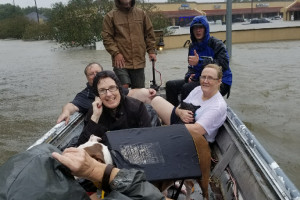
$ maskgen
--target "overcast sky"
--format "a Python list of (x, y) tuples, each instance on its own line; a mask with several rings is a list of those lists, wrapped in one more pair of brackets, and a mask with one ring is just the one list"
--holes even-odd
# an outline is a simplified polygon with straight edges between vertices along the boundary
[[(0, 0), (0, 4), (5, 4), (7, 3), (14, 4), (23, 8), (30, 6), (30, 7), (35, 6), (35, 0)], [(63, 4), (67, 4), (69, 0), (36, 0), (36, 2), (38, 7), (51, 8), (51, 5), (58, 2), (62, 2)], [(224, 0), (188, 0), (186, 1), (201, 2), (224, 2)], [(145, 2), (165, 2), (168, 0), (145, 0)]]

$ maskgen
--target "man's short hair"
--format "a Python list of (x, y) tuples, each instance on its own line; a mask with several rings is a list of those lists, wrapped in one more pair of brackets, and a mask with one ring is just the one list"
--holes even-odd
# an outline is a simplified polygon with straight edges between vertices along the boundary
[(93, 63), (90, 63), (85, 67), (84, 72), (86, 76), (87, 74), (87, 72), (88, 68), (95, 64), (96, 65), (98, 65), (101, 69), (102, 72), (103, 70), (103, 69), (102, 65), (96, 62), (91, 62)]

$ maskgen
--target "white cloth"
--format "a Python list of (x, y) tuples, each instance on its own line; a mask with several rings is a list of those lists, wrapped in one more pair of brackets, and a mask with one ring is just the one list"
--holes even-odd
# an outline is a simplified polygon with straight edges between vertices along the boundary
[(191, 103), (196, 106), (201, 106), (200, 108), (196, 110), (195, 115), (195, 121), (199, 124), (206, 130), (205, 137), (208, 142), (214, 142), (215, 138), (217, 134), (218, 130), (222, 125), (226, 119), (227, 109), (227, 104), (222, 96), (219, 92), (209, 99), (204, 101), (203, 102), (202, 97), (203, 93), (200, 85), (191, 91), (187, 98), (183, 101), (187, 103)]

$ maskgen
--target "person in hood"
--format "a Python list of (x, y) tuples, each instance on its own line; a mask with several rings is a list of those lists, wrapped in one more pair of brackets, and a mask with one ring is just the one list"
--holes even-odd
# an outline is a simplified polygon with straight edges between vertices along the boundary
[(136, 99), (124, 95), (122, 86), (120, 81), (117, 77), (114, 72), (106, 70), (97, 73), (93, 81), (93, 91), (96, 96), (94, 101), (86, 116), (84, 129), (78, 139), (77, 146), (87, 142), (92, 134), (102, 138), (102, 142), (105, 144), (105, 139), (101, 137), (106, 133), (104, 132), (131, 128), (151, 127), (151, 119), (147, 111), (147, 109), (144, 103)]
[(226, 47), (222, 41), (210, 35), (209, 30), (209, 25), (206, 16), (196, 16), (193, 20), (190, 26), (190, 37), (192, 42), (189, 47), (188, 56), (188, 71), (185, 75), (184, 80), (171, 80), (166, 83), (166, 97), (169, 102), (176, 106), (179, 105), (178, 96), (181, 93), (181, 100), (185, 99), (188, 95), (195, 87), (199, 86), (199, 78), (202, 71), (205, 66), (209, 64), (216, 64), (222, 67), (223, 74), (222, 81), (220, 88), (220, 92), (224, 97), (227, 93), (227, 99), (230, 94), (230, 90), (232, 83), (232, 73), (229, 66), (229, 57), (227, 52)]
[(104, 17), (103, 24), (103, 28), (101, 34), (103, 39), (103, 43), (106, 49), (112, 58), (112, 65), (116, 74), (124, 87), (139, 88), (145, 88), (145, 77), (144, 70), (146, 61), (145, 60), (146, 51), (149, 55), (149, 59), (154, 62), (156, 61), (155, 46), (156, 42), (152, 24), (149, 18), (142, 9), (135, 7), (135, 0), (115, 0), (115, 4), (116, 8), (111, 11)]

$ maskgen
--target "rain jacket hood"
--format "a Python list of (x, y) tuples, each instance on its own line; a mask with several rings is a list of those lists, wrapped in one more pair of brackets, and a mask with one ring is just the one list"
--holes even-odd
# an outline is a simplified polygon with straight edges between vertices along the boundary
[(131, 0), (131, 8), (129, 9), (123, 8), (121, 5), (120, 0), (115, 0), (114, 3), (115, 1), (115, 5), (118, 9), (123, 10), (128, 10), (132, 9), (135, 5), (135, 0)]
[[(210, 33), (209, 26), (206, 16), (195, 16), (190, 26), (190, 36), (192, 43), (198, 43), (198, 45), (202, 46), (206, 46), (208, 43), (208, 41), (210, 37), (209, 31)], [(193, 25), (197, 23), (202, 23), (205, 28), (205, 34), (203, 40), (200, 42), (198, 42), (194, 36), (193, 31)]]
[[(191, 74), (195, 74), (194, 79), (199, 82), (199, 77), (205, 65), (213, 63), (218, 65), (222, 67), (223, 75), (222, 82), (230, 86), (232, 83), (232, 74), (229, 65), (229, 57), (227, 52), (226, 47), (222, 41), (210, 35), (209, 30), (210, 32), (208, 20), (205, 16), (196, 16), (192, 21), (190, 28), (190, 36), (192, 43), (190, 44), (188, 56), (194, 56), (194, 51), (195, 49), (199, 57), (199, 61), (197, 65), (193, 66), (189, 66), (188, 71), (185, 76), (185, 80), (187, 83), (189, 78)], [(193, 31), (193, 25), (197, 23), (201, 23), (205, 28), (205, 33), (202, 41), (198, 41), (194, 36)]]
[(119, 0), (115, 0), (115, 4), (116, 8), (107, 13), (103, 21), (103, 25), (101, 34), (103, 39), (103, 43), (107, 52), (111, 55), (112, 59), (112, 66), (115, 66), (114, 60), (116, 55), (120, 53), (123, 55), (125, 62), (125, 69), (138, 69), (145, 68), (146, 64), (146, 60), (145, 57), (146, 53), (150, 54), (154, 54), (156, 46), (156, 41), (152, 23), (150, 19), (144, 11), (136, 6), (135, 5), (135, 0), (132, 0), (131, 4), (132, 8), (126, 8), (122, 7)]

